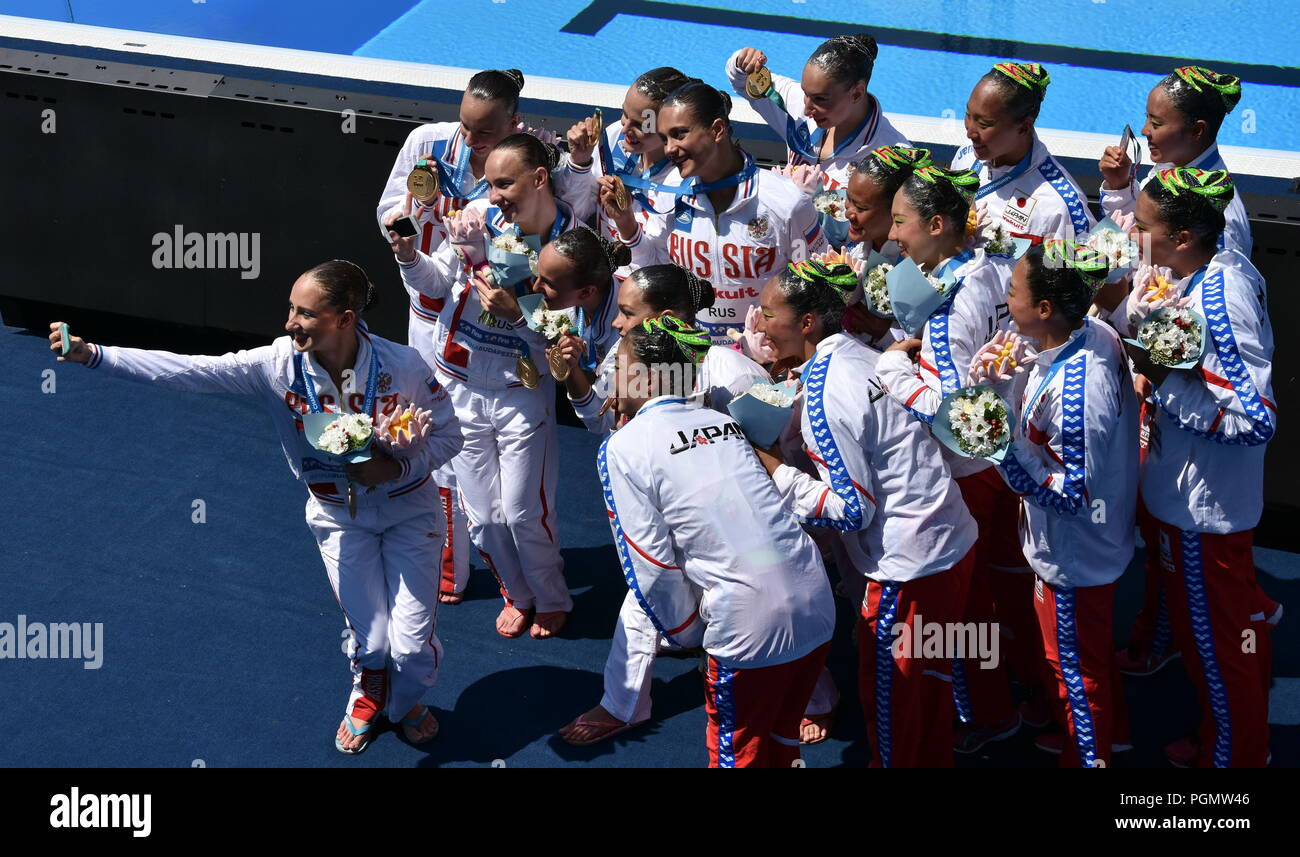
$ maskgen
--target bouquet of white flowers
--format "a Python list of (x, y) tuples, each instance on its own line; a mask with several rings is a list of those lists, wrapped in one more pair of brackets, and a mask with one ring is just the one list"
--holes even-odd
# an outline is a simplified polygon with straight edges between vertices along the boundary
[(729, 402), (728, 410), (739, 424), (746, 437), (754, 444), (763, 448), (769, 448), (776, 443), (792, 416), (794, 404), (794, 392), (792, 383), (778, 384), (755, 383), (747, 392)]
[(985, 224), (981, 231), (982, 247), (987, 254), (1004, 255), (1011, 255), (1016, 251), (1016, 246), (1000, 222)]
[(342, 414), (328, 424), (318, 437), (316, 447), (333, 455), (341, 456), (351, 452), (361, 451), (367, 447), (373, 435), (373, 422), (369, 414)]
[(1153, 362), (1163, 366), (1178, 368), (1188, 368), (1198, 361), (1204, 349), (1204, 322), (1198, 313), (1188, 309), (1166, 307), (1155, 311), (1142, 322), (1137, 331), (1137, 343), (1148, 351)]
[(510, 229), (490, 239), (487, 250), (488, 262), (496, 282), (503, 287), (513, 286), (531, 276), (536, 276), (537, 261), (541, 242), (537, 236), (522, 236), (517, 229)]
[(1139, 252), (1138, 245), (1108, 216), (1088, 233), (1084, 245), (1108, 257), (1111, 270), (1107, 278), (1107, 282), (1116, 282), (1126, 274), (1137, 263)]
[(893, 319), (893, 310), (886, 278), (893, 265), (886, 263), (882, 263), (870, 269), (867, 274), (863, 284), (865, 302), (867, 309), (875, 315), (888, 319)]
[(966, 457), (1000, 460), (1011, 441), (1011, 422), (1007, 404), (992, 388), (985, 386), (965, 387), (944, 398), (934, 421), (935, 435), (944, 445)]
[(567, 312), (547, 309), (542, 303), (532, 312), (530, 326), (542, 334), (549, 342), (553, 343), (571, 331), (573, 326), (573, 320)]
[(840, 221), (847, 221), (844, 198), (835, 191), (822, 191), (814, 194), (813, 199), (814, 206), (818, 212)]

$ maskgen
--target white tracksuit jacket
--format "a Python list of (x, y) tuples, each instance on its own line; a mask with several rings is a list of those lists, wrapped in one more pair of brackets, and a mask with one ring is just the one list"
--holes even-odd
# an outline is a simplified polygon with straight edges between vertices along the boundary
[[(646, 403), (635, 417), (601, 444), (598, 467), (616, 546), (627, 583), (659, 631), (672, 642), (674, 629), (691, 625), (697, 612), (704, 625), (703, 648), (724, 667), (757, 669), (792, 662), (830, 640), (836, 618), (828, 580), (816, 546), (793, 519), (736, 422), (729, 416), (675, 397), (659, 397)], [(684, 576), (693, 586), (681, 587)]]
[[(911, 145), (889, 120), (874, 97), (868, 93), (868, 97), (875, 107), (872, 116), (851, 142), (836, 147), (838, 153), (817, 162), (824, 170), (823, 187), (830, 189), (845, 187), (850, 177), (849, 166), (870, 153), (873, 149), (886, 145)], [(786, 103), (784, 111), (767, 98), (750, 99), (745, 89), (747, 75), (737, 67), (738, 50), (726, 62), (726, 73), (734, 91), (747, 100), (779, 137), (785, 139), (787, 115), (806, 126), (810, 134), (818, 130), (816, 124), (804, 114), (804, 94), (798, 81), (773, 73), (772, 85)], [(808, 164), (803, 158), (787, 148), (787, 158), (790, 164)]]
[[(1238, 192), (1224, 212), (1226, 226), (1218, 241), (1219, 249), (1227, 248), (1236, 250), (1249, 259), (1253, 245), (1253, 241), (1248, 218), (1241, 197)], [(1171, 163), (1162, 163), (1153, 165), (1142, 181), (1136, 184), (1132, 181), (1124, 188), (1117, 190), (1111, 189), (1103, 183), (1101, 187), (1101, 206), (1104, 214), (1133, 213), (1136, 205), (1136, 193), (1155, 177), (1158, 172), (1176, 167)], [(1227, 170), (1216, 143), (1185, 166), (1206, 170)]]
[(810, 363), (802, 370), (803, 398), (801, 429), (807, 451), (822, 477), (820, 481), (786, 464), (778, 468), (773, 478), (778, 489), (805, 523), (839, 530), (855, 567), (874, 581), (904, 582), (949, 570), (963, 558), (977, 538), (977, 529), (935, 440), (926, 426), (917, 421), (881, 389), (875, 379), (878, 354), (842, 332), (822, 341)]
[[(431, 299), (445, 301), (436, 316), (435, 368), (444, 383), (458, 381), (480, 389), (502, 389), (523, 387), (516, 370), (517, 359), (524, 354), (529, 354), (541, 375), (548, 375), (544, 338), (527, 327), (523, 318), (511, 324), (483, 312), (471, 276), (449, 242), (445, 242), (431, 255), (419, 252), (411, 263), (399, 263), (403, 283), (408, 289)], [(511, 228), (498, 209), (482, 199), (472, 201), (467, 209), (481, 209), (485, 212), (488, 240)], [(561, 232), (578, 224), (572, 211), (564, 202), (557, 201), (558, 216), (564, 219)]]
[[(745, 393), (756, 383), (770, 383), (770, 376), (762, 367), (736, 350), (726, 346), (713, 346), (708, 349), (696, 375), (696, 392), (702, 393), (701, 402), (704, 406), (727, 414), (727, 407), (732, 399)], [(612, 387), (615, 369), (616, 342), (599, 366), (597, 378), (587, 396), (580, 399), (568, 398), (575, 411), (589, 431), (604, 436), (613, 430), (614, 416), (611, 410), (599, 413), (606, 399), (613, 395)]]
[(1138, 407), (1126, 356), (1118, 335), (1107, 325), (1089, 317), (1064, 345), (1043, 352), (1028, 371), (1024, 392), (1016, 405), (1019, 413), (1013, 443), (999, 469), (1008, 483), (1024, 500), (1020, 527), (1023, 553), (1035, 574), (1054, 587), (1098, 586), (1113, 582), (1124, 572), (1133, 554), (1138, 462), (1137, 423)]
[[(1265, 446), (1276, 430), (1278, 413), (1271, 384), (1273, 340), (1264, 279), (1244, 255), (1233, 249), (1221, 249), (1204, 269), (1176, 284), (1193, 302), (1190, 307), (1205, 316), (1212, 337), (1198, 368), (1172, 371), (1154, 393), (1157, 410), (1141, 478), (1142, 496), (1149, 511), (1159, 519), (1189, 532), (1232, 533), (1255, 527), (1262, 513)], [(1141, 319), (1130, 317), (1118, 320), (1127, 335)]]
[[(433, 153), (452, 168), (467, 150), (459, 122), (443, 122), (421, 125), (411, 131), (397, 156), (378, 203), (376, 213), (378, 224), (385, 239), (388, 233), (383, 225), (388, 216), (402, 209), (405, 200), (407, 178), (422, 154)], [(431, 223), (432, 227), (426, 230), (426, 242), (430, 231), (434, 233), (431, 247), (421, 247), (422, 252), (428, 253), (435, 249), (445, 235), (443, 223), (448, 212), (463, 209), (467, 201), (440, 195), (427, 207), (418, 202), (414, 203), (412, 213), (423, 223)], [(476, 183), (473, 175), (467, 175), (465, 192)]]
[[(269, 406), (289, 467), (320, 503), (336, 506), (346, 505), (347, 487), (343, 466), (328, 460), (305, 439), (300, 415), (309, 411), (303, 379), (296, 375), (292, 338), (284, 336), (265, 346), (220, 356), (194, 356), (120, 347), (92, 345), (94, 353), (87, 366), (101, 372), (172, 389), (204, 393), (232, 393), (258, 396)], [(358, 507), (388, 502), (414, 492), (430, 479), (430, 472), (454, 456), (461, 446), (461, 434), (449, 397), (415, 350), (367, 333), (363, 323), (358, 326), (359, 343), (354, 391), (347, 396), (347, 412), (359, 411), (363, 405), (372, 348), (377, 351), (380, 364), (373, 417), (396, 411), (408, 402), (431, 411), (434, 431), (425, 446), (401, 459), (402, 475), (391, 483), (356, 492)], [(337, 412), (341, 396), (328, 374), (309, 353), (303, 355), (302, 368), (311, 379), (323, 409)]]
[[(1008, 329), (1010, 317), (1007, 307), (1006, 291), (1015, 262), (1010, 257), (985, 254), (983, 250), (967, 251), (955, 258), (962, 263), (954, 271), (957, 281), (955, 294), (929, 317), (923, 328), (919, 368), (915, 368), (905, 351), (882, 353), (877, 362), (877, 376), (883, 387), (916, 418), (930, 426), (943, 397), (965, 386), (969, 364), (975, 353), (1000, 330)], [(988, 461), (964, 457), (942, 446), (943, 453), (954, 478), (976, 474), (992, 465)]]
[(767, 281), (788, 263), (826, 250), (826, 242), (810, 197), (801, 192), (789, 179), (761, 168), (749, 179), (741, 183), (730, 206), (724, 212), (716, 213), (707, 195), (682, 197), (666, 213), (650, 216), (631, 239), (623, 242), (632, 249), (632, 268), (673, 262), (714, 284), (715, 304), (700, 313), (695, 322), (708, 331), (715, 345), (730, 345), (727, 328), (743, 328), (748, 309), (756, 304)]
[[(999, 222), (1011, 233), (1078, 241), (1095, 223), (1084, 193), (1070, 175), (1048, 151), (1035, 132), (1031, 153), (1029, 170), (985, 196), (977, 196), (977, 201), (986, 203), (993, 222)], [(958, 150), (951, 164), (953, 169), (971, 169), (978, 172), (982, 188), (1015, 170), (1019, 165), (989, 168), (988, 164), (975, 160), (972, 146), (967, 145)]]

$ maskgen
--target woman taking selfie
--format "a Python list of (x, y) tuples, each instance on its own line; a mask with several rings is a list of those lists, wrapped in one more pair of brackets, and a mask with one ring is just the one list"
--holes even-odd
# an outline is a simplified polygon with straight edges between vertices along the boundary
[[(374, 289), (361, 269), (350, 262), (335, 260), (314, 267), (296, 280), (290, 293), (286, 335), (270, 345), (217, 357), (193, 356), (91, 344), (71, 336), (71, 350), (59, 359), (82, 363), (97, 372), (181, 391), (242, 394), (259, 397), (272, 415), (289, 467), (308, 489), (306, 516), (356, 648), (351, 658), (352, 687), (334, 745), (341, 753), (358, 754), (370, 744), (379, 713), (402, 726), (406, 739), (419, 744), (437, 735), (438, 723), (420, 700), (435, 680), (443, 652), (434, 630), (438, 587), (436, 560), (443, 536), (441, 506), (429, 473), (456, 454), (462, 441), (448, 395), (414, 350), (370, 334), (359, 316), (374, 300)], [(409, 449), (389, 451), (383, 439), (372, 446), (369, 461), (344, 465), (319, 450), (305, 434), (304, 413), (366, 414), (375, 422), (375, 438), (386, 439), (388, 424), (409, 405), (424, 412)], [(51, 323), (51, 350), (61, 351), (60, 322)]]

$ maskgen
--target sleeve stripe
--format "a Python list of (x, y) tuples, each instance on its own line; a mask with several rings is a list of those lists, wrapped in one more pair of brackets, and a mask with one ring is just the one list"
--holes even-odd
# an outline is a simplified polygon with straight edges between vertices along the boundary
[(656, 566), (668, 570), (680, 570), (679, 567), (661, 562), (652, 557), (637, 545), (624, 531), (622, 535), (623, 540), (635, 550), (645, 559)]

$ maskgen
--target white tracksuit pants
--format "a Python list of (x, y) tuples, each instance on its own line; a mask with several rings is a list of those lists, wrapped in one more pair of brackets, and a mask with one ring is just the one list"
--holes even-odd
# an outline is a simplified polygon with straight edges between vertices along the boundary
[[(632, 724), (649, 719), (651, 712), (650, 688), (653, 675), (653, 665), (658, 652), (660, 635), (630, 589), (620, 610), (604, 672), (604, 694), (599, 705), (618, 719)], [(697, 618), (690, 626), (672, 636), (686, 648), (701, 646), (705, 624)]]
[(456, 594), (463, 593), (469, 581), (469, 538), (467, 520), (460, 498), (452, 462), (448, 462), (433, 471), (433, 480), (437, 485), (441, 502), (446, 536), (439, 559), (440, 591), (444, 594)]
[(306, 508), (306, 521), (316, 539), (333, 590), (355, 639), (355, 653), (351, 659), (353, 682), (346, 713), (365, 722), (384, 711), (393, 723), (405, 715), (435, 682), (442, 657), (442, 646), (435, 632), (438, 585), (436, 563), (444, 537), (438, 493), (432, 479), (408, 495), (371, 505), (360, 505), (354, 521), (344, 506), (325, 505), (309, 495)]
[(471, 539), (499, 583), (506, 601), (522, 611), (533, 607), (539, 612), (570, 611), (573, 604), (564, 578), (555, 505), (558, 476), (558, 439), (554, 417), (554, 381), (547, 375), (535, 391), (520, 387), (501, 390), (480, 390), (454, 380), (447, 385), (462, 430), (463, 448), (452, 461)]

